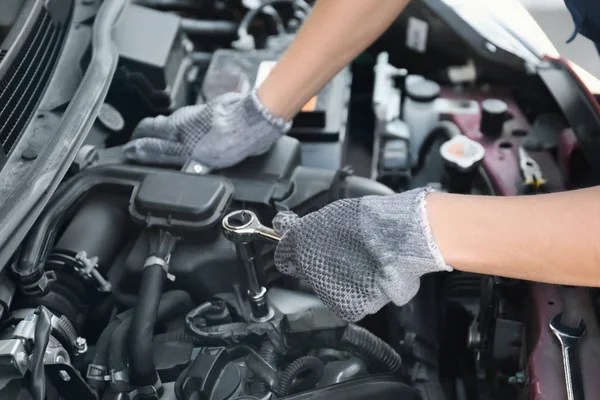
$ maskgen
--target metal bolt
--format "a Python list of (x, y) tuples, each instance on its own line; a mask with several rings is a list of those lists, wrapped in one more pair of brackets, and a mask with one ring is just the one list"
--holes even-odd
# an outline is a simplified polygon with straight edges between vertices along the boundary
[(63, 381), (68, 382), (72, 379), (71, 378), (69, 374), (65, 371), (64, 370), (60, 370), (59, 373), (60, 376)]
[(87, 352), (88, 348), (86, 339), (82, 337), (78, 337), (75, 341), (75, 347), (77, 351), (79, 354)]

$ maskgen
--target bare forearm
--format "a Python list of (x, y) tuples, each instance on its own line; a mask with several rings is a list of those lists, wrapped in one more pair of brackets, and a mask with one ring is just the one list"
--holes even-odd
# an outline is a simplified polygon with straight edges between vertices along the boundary
[(584, 286), (600, 286), (600, 187), (582, 190), (546, 195), (505, 198), (432, 194), (427, 199), (427, 211), (432, 231), (446, 262), (457, 270), (545, 282)]
[(319, 0), (294, 41), (265, 81), (258, 90), (258, 96), (267, 108), (276, 116), (290, 120), (311, 97), (326, 85), (329, 81), (361, 52), (373, 42), (387, 29), (410, 0)]

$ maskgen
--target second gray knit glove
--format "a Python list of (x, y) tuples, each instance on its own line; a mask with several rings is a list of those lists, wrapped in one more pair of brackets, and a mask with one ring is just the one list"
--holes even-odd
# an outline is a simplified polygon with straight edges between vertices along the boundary
[(229, 167), (238, 163), (247, 157), (264, 153), (282, 136), (289, 130), (291, 124), (273, 116), (262, 104), (254, 91), (247, 95), (228, 93), (217, 97), (206, 104), (183, 107), (169, 116), (161, 116), (143, 119), (133, 132), (132, 140), (123, 147), (127, 158), (141, 163), (154, 164), (183, 165), (190, 158), (210, 168), (216, 169)]
[(347, 321), (356, 321), (379, 310), (390, 302), (404, 306), (419, 290), (421, 276), (432, 272), (453, 270), (445, 262), (432, 236), (426, 216), (426, 196), (431, 189), (417, 189), (392, 196), (369, 196), (361, 198), (340, 200), (301, 218), (290, 212), (279, 213), (273, 222), (276, 231), (283, 235), (275, 253), (275, 264), (282, 273), (294, 276), (307, 282), (330, 310)]

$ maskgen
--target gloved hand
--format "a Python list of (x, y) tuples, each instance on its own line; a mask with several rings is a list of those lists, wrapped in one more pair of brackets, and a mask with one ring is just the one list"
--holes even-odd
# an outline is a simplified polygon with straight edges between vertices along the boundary
[(217, 97), (206, 104), (183, 107), (169, 116), (161, 116), (143, 119), (133, 132), (132, 141), (124, 146), (125, 155), (128, 159), (143, 163), (153, 164), (182, 165), (190, 158), (212, 169), (225, 168), (236, 164), (248, 157), (265, 153), (275, 142), (289, 130), (291, 123), (272, 115), (262, 104), (254, 91), (247, 95), (228, 93)]
[(426, 196), (432, 189), (416, 189), (391, 196), (369, 196), (361, 198), (340, 200), (301, 218), (290, 212), (278, 213), (273, 222), (275, 231), (283, 236), (275, 251), (275, 263), (280, 272), (305, 280), (322, 300), (329, 309), (345, 320), (353, 322), (377, 311), (390, 302), (403, 306), (416, 295), (420, 285), (420, 277), (427, 273), (452, 270), (445, 262), (432, 236), (426, 214)]

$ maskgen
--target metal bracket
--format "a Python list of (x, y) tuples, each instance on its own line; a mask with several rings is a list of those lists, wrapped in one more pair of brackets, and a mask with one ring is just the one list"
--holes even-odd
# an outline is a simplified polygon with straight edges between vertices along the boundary
[(57, 390), (60, 396), (66, 400), (98, 400), (96, 393), (92, 389), (77, 370), (72, 365), (64, 363), (58, 363), (56, 364), (45, 365), (45, 370), (48, 378)]

